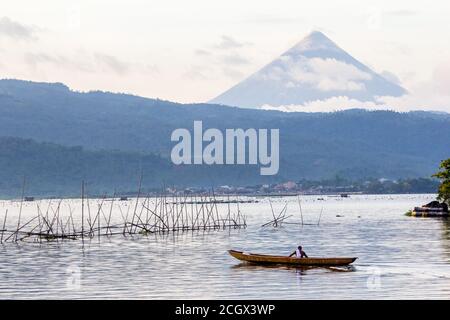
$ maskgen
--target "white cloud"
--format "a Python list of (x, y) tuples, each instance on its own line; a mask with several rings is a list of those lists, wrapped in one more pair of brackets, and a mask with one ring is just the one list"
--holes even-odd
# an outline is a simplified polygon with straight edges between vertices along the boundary
[(260, 109), (271, 110), (275, 110), (287, 112), (332, 112), (337, 111), (357, 108), (361, 108), (373, 110), (378, 109), (386, 109), (386, 107), (380, 106), (373, 102), (362, 102), (355, 99), (351, 99), (346, 96), (338, 96), (322, 100), (309, 101), (302, 105), (285, 105), (277, 107), (269, 105), (263, 105)]
[(138, 73), (148, 75), (158, 74), (160, 71), (156, 65), (139, 63), (132, 63), (122, 60), (117, 57), (111, 55), (98, 52), (93, 54), (90, 54), (78, 51), (73, 54), (65, 55), (59, 53), (31, 52), (24, 53), (24, 62), (34, 71), (40, 69), (45, 70), (50, 66), (62, 69), (79, 71), (87, 73), (93, 73), (100, 72), (107, 73), (111, 72), (116, 75), (119, 76), (129, 75), (131, 73)]
[(222, 60), (225, 65), (230, 66), (241, 65), (245, 65), (250, 63), (250, 61), (244, 57), (238, 54), (229, 54), (231, 55), (226, 55), (222, 57)]
[(207, 56), (211, 55), (211, 52), (207, 51), (209, 50), (201, 49), (197, 49), (193, 52), (197, 55), (202, 56)]
[[(261, 107), (263, 109), (285, 111), (283, 112), (330, 112), (358, 108), (362, 108), (370, 110), (391, 110), (402, 111), (425, 110), (438, 111), (450, 113), (450, 63), (444, 62), (437, 65), (434, 70), (431, 77), (428, 81), (406, 85), (409, 93), (399, 97), (385, 96), (376, 97), (375, 101), (360, 101), (356, 99), (352, 99), (344, 95), (321, 100), (309, 101), (301, 105), (289, 105), (277, 106), (265, 105)], [(392, 76), (391, 74), (383, 73), (384, 76)], [(294, 84), (287, 82), (291, 86)]]
[(409, 94), (399, 97), (377, 97), (376, 101), (360, 101), (356, 99), (352, 99), (346, 96), (339, 96), (321, 100), (310, 101), (300, 105), (285, 105), (279, 106), (263, 105), (260, 109), (271, 110), (276, 110), (286, 112), (331, 112), (359, 108), (369, 110), (391, 110), (407, 112), (408, 111), (421, 110), (438, 111), (450, 113), (450, 95), (435, 95), (426, 90), (413, 94)]
[(50, 65), (60, 69), (67, 69), (80, 71), (87, 72), (95, 72), (94, 64), (92, 63), (91, 58), (85, 55), (80, 54), (69, 56), (65, 56), (61, 54), (50, 54), (43, 52), (28, 52), (24, 54), (24, 61), (32, 70), (36, 70), (40, 68), (45, 69)]
[(249, 45), (249, 43), (240, 42), (231, 37), (231, 36), (224, 35), (222, 36), (221, 37), (221, 41), (215, 46), (216, 48), (225, 50), (241, 48), (245, 46)]
[(115, 57), (107, 54), (100, 53), (96, 53), (94, 56), (97, 63), (98, 64), (100, 65), (102, 69), (110, 70), (114, 72), (119, 75), (124, 75), (128, 73), (130, 65), (123, 61), (122, 61)]
[(379, 97), (378, 101), (384, 104), (389, 105), (402, 110), (412, 110), (423, 109), (450, 112), (450, 63), (444, 62), (439, 64), (435, 67), (430, 80), (419, 83), (411, 84), (409, 90), (409, 94), (399, 97)]
[(263, 75), (264, 79), (279, 81), (284, 81), (288, 87), (302, 86), (307, 85), (311, 86), (315, 89), (322, 91), (356, 91), (365, 90), (365, 86), (364, 81), (371, 79), (371, 75), (361, 70), (354, 66), (332, 58), (309, 58), (311, 59), (302, 58), (295, 60), (289, 56), (283, 56), (278, 59), (278, 64), (266, 70)]
[(31, 40), (35, 39), (36, 28), (14, 21), (7, 17), (2, 17), (0, 20), (0, 36), (8, 37), (13, 39), (26, 40)]

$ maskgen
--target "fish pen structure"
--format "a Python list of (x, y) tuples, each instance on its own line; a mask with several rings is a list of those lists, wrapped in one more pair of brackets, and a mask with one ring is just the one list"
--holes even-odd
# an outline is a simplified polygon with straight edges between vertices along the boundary
[[(8, 214), (8, 209), (5, 209), (3, 217), (0, 216), (0, 243), (26, 241), (48, 241), (71, 240), (99, 237), (160, 234), (175, 233), (202, 230), (216, 230), (246, 228), (246, 216), (241, 213), (238, 200), (231, 208), (232, 201), (227, 201), (227, 210), (218, 210), (218, 202), (213, 194), (198, 196), (172, 196), (162, 195), (155, 197), (137, 195), (135, 199), (125, 201), (114, 196), (110, 198), (105, 196), (99, 199), (90, 199), (85, 197), (83, 190), (81, 199), (73, 200), (49, 200), (44, 202), (36, 201), (25, 205), (25, 197), (20, 201), (15, 215)], [(24, 216), (23, 212), (26, 205), (28, 212)]]

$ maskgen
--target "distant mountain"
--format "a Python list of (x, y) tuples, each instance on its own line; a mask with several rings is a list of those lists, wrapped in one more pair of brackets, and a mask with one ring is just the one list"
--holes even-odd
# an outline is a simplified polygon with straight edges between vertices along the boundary
[(323, 100), (334, 97), (343, 96), (361, 101), (373, 101), (378, 96), (400, 96), (407, 92), (401, 86), (388, 80), (354, 58), (338, 46), (321, 32), (315, 31), (289, 50), (254, 74), (212, 100), (209, 102), (220, 104), (244, 107), (259, 107), (265, 105), (275, 106), (288, 105), (301, 105), (308, 101)]
[[(102, 159), (112, 152), (131, 153), (133, 159), (146, 156), (161, 157), (163, 162), (168, 160), (173, 143), (169, 140), (172, 131), (177, 128), (192, 128), (194, 120), (202, 120), (205, 129), (211, 127), (223, 130), (227, 128), (280, 128), (280, 170), (278, 175), (260, 178), (257, 168), (249, 167), (208, 166), (174, 167), (166, 164), (157, 171), (148, 171), (148, 177), (153, 177), (155, 185), (165, 182), (208, 186), (222, 184), (250, 184), (291, 180), (333, 178), (336, 174), (348, 178), (372, 177), (379, 178), (403, 178), (428, 176), (435, 171), (441, 160), (449, 157), (450, 143), (450, 115), (425, 112), (400, 113), (388, 111), (375, 111), (353, 110), (331, 113), (288, 113), (202, 104), (185, 105), (128, 95), (99, 92), (80, 93), (72, 91), (62, 84), (37, 83), (17, 80), (0, 80), (0, 136), (16, 137), (57, 144), (67, 147), (82, 146), (85, 153), (96, 152), (85, 157)], [(0, 169), (3, 178), (7, 174), (18, 177), (31, 168), (37, 175), (49, 160), (38, 160), (31, 165), (15, 166), (9, 165), (22, 157), (26, 160), (26, 153), (22, 153), (8, 162), (0, 162)], [(122, 182), (131, 178), (125, 166), (118, 166), (115, 181), (120, 181), (120, 173), (124, 172)], [(75, 159), (87, 165), (90, 161), (70, 155), (70, 163), (75, 167)], [(136, 160), (130, 161), (133, 172), (137, 171)], [(38, 149), (44, 146), (29, 146)], [(4, 154), (13, 153), (6, 150)]]
[(87, 193), (91, 195), (114, 194), (112, 192), (123, 193), (137, 190), (141, 172), (143, 176), (142, 187), (144, 192), (153, 189), (162, 190), (163, 186), (192, 187), (204, 186), (209, 188), (232, 181), (237, 184), (254, 184), (268, 181), (258, 175), (258, 170), (254, 167), (223, 166), (219, 168), (208, 167), (201, 169), (197, 166), (175, 166), (167, 159), (151, 154), (143, 154), (136, 152), (110, 151), (106, 150), (96, 151), (87, 150), (81, 147), (67, 147), (50, 143), (38, 143), (33, 140), (8, 137), (0, 137), (0, 199), (6, 197), (18, 197), (21, 192), (24, 178), (25, 178), (27, 194), (38, 196), (79, 196), (82, 180), (86, 183)]

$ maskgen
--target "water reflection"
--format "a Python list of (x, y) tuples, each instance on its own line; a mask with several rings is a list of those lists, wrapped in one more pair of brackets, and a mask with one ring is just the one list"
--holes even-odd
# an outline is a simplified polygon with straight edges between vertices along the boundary
[(441, 220), (442, 222), (442, 243), (443, 251), (447, 258), (447, 262), (450, 262), (450, 219), (446, 218), (445, 218)]
[(332, 272), (352, 272), (357, 270), (354, 266), (338, 266), (334, 267), (330, 266), (300, 266), (280, 264), (258, 264), (245, 262), (241, 262), (230, 267), (233, 269), (244, 269), (249, 271), (254, 270), (274, 269), (283, 270), (293, 270), (297, 272), (295, 273), (301, 274), (309, 270), (316, 269), (321, 269), (328, 270)]

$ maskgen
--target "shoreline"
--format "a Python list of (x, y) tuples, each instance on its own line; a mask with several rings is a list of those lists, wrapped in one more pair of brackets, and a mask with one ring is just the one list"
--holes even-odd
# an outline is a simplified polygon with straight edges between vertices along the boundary
[[(353, 196), (359, 196), (363, 195), (370, 196), (417, 195), (437, 195), (437, 193), (364, 193), (360, 192), (344, 193), (297, 193), (268, 193), (260, 194), (256, 193), (248, 194), (215, 194), (215, 197), (220, 198), (230, 198), (229, 201), (217, 201), (217, 203), (234, 203), (237, 201), (240, 203), (255, 203), (255, 201), (244, 201), (236, 200), (241, 197), (250, 198), (263, 198), (267, 197), (276, 198), (302, 196), (332, 197), (341, 198), (350, 198)], [(114, 196), (107, 196), (95, 195), (89, 196), (85, 195), (84, 199), (101, 199), (103, 198), (107, 201), (129, 201), (137, 198), (137, 194), (135, 195), (124, 196), (118, 195)], [(81, 199), (81, 196), (65, 196), (59, 197), (55, 196), (43, 197), (36, 196), (31, 200), (24, 200), (23, 202), (32, 202), (44, 200), (74, 200)], [(199, 193), (197, 194), (181, 194), (177, 195), (173, 194), (167, 194), (165, 195), (170, 202), (170, 198), (191, 198), (208, 196), (208, 193)], [(141, 194), (138, 198), (157, 198), (165, 194)], [(0, 196), (0, 201), (21, 202), (21, 198), (4, 198)], [(126, 200), (121, 200), (120, 197), (126, 197)], [(198, 199), (197, 203), (201, 203), (202, 199)], [(346, 194), (348, 196), (342, 196), (342, 194)]]

